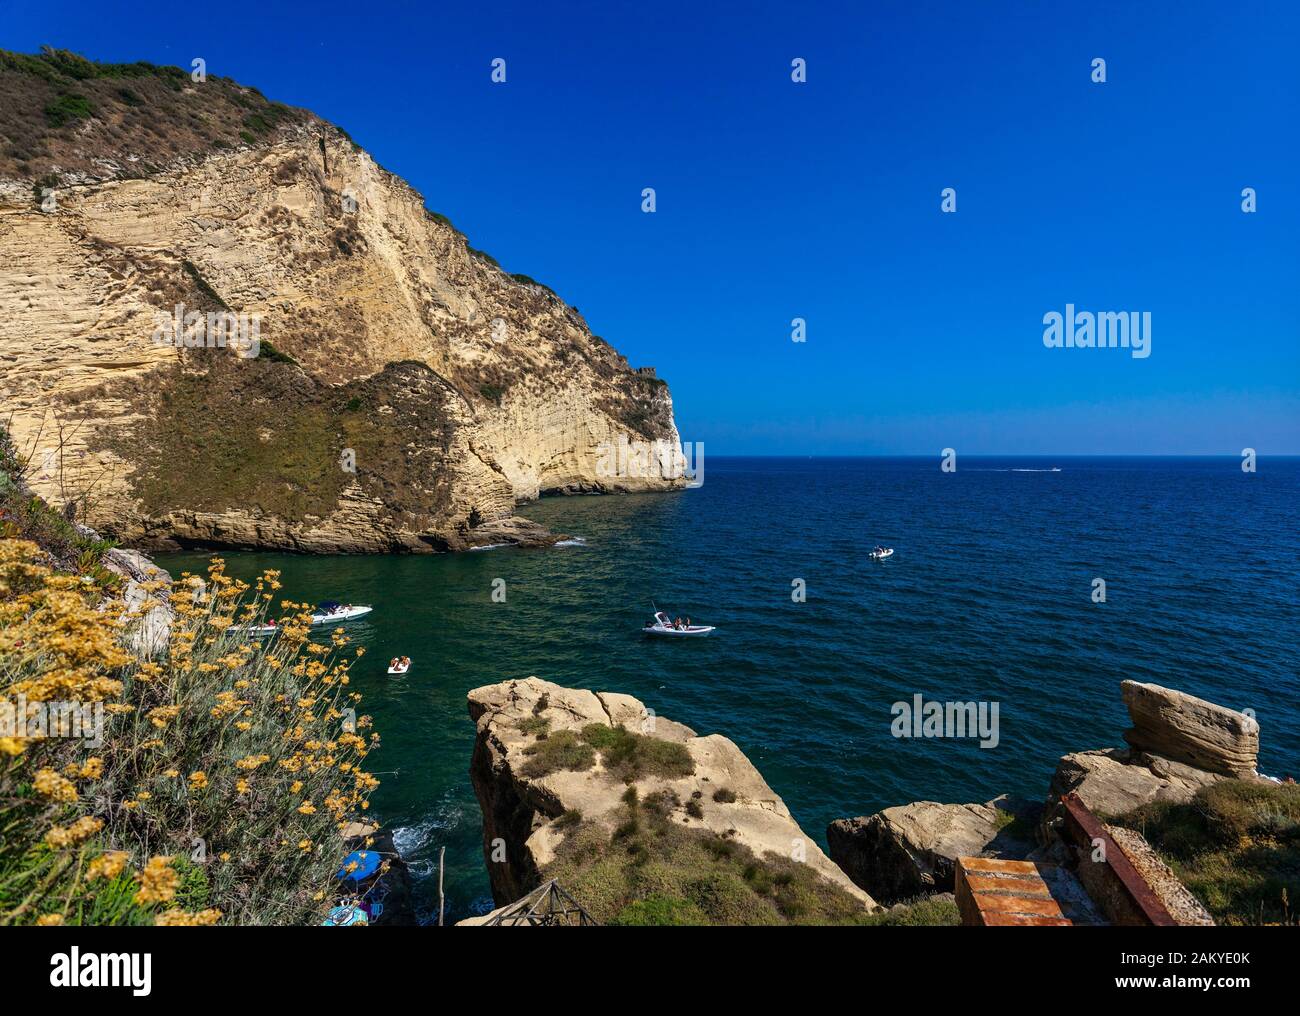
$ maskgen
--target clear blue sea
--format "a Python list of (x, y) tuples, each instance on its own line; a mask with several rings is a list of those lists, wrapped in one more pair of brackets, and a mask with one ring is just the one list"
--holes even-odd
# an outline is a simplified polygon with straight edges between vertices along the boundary
[[(1108, 458), (1010, 459), (959, 457), (956, 473), (941, 473), (937, 459), (731, 459), (707, 457), (702, 488), (669, 494), (545, 499), (521, 512), (583, 542), (544, 550), (497, 549), (458, 555), (406, 557), (317, 557), (226, 551), (229, 573), (242, 577), (278, 567), (290, 598), (371, 603), (377, 610), (352, 633), (370, 652), (353, 673), (384, 742), (371, 761), (384, 781), (371, 806), (413, 866), (424, 917), (436, 910), (437, 849), (446, 846), (449, 921), (491, 906), (481, 850), (480, 816), (467, 774), (474, 736), (464, 698), (471, 687), (534, 674), (560, 684), (631, 693), (665, 717), (733, 738), (785, 801), (805, 830), (823, 842), (827, 822), (914, 800), (983, 801), (1003, 792), (1042, 798), (1058, 757), (1068, 751), (1121, 745), (1126, 719), (1118, 684), (1125, 677), (1172, 686), (1234, 708), (1254, 710), (1261, 726), (1263, 772), (1300, 775), (1300, 678), (1296, 653), (1300, 616), (1300, 459), (1261, 459), (1256, 474), (1243, 474), (1238, 458)], [(999, 745), (982, 750), (974, 740), (894, 738), (890, 705), (919, 693), (929, 700), (999, 702)], [(707, 640), (649, 640), (638, 633), (652, 601), (720, 629)], [(207, 554), (158, 555), (172, 574), (204, 568)], [(395, 680), (384, 673), (388, 658), (401, 652), (415, 660), (411, 674)], [(872, 562), (866, 552), (879, 541), (897, 549), (891, 560)], [(807, 602), (792, 601), (793, 580), (806, 580)], [(1093, 603), (1094, 578), (1106, 580), (1106, 603)], [(496, 578), (505, 579), (506, 603), (491, 601)]]

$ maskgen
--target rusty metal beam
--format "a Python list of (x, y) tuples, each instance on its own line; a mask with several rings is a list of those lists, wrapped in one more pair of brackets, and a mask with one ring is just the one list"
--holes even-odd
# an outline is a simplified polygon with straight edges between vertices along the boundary
[[(1103, 825), (1076, 794), (1072, 792), (1061, 798), (1065, 814), (1065, 828), (1070, 837), (1085, 853), (1079, 863), (1095, 863), (1105, 865), (1106, 872), (1145, 924), (1156, 926), (1174, 926), (1178, 923), (1152, 888), (1134, 866)], [(1092, 862), (1092, 852), (1100, 844), (1104, 861)]]

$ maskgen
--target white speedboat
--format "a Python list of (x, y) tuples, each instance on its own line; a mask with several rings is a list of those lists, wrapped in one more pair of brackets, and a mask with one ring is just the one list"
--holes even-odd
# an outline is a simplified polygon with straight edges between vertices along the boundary
[(314, 612), (311, 619), (312, 626), (317, 626), (335, 624), (355, 620), (372, 612), (373, 608), (369, 606), (356, 605), (350, 604), (345, 605), (334, 601), (326, 601), (318, 606)]
[(715, 626), (687, 625), (676, 627), (666, 613), (658, 610), (654, 615), (654, 620), (643, 627), (642, 631), (646, 634), (676, 637), (693, 636), (697, 637), (706, 636), (715, 630)]
[(407, 662), (398, 664), (394, 666), (390, 666), (387, 670), (388, 675), (401, 675), (407, 673), (411, 666), (411, 662), (408, 660)]
[(878, 548), (870, 552), (869, 556), (873, 559), (878, 560), (886, 560), (894, 554), (894, 548)]

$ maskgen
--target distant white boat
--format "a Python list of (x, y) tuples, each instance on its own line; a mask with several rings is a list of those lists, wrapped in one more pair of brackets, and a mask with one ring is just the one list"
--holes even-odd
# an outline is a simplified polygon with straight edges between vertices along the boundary
[(411, 666), (411, 661), (408, 661), (404, 663), (399, 663), (395, 666), (390, 666), (387, 670), (388, 675), (399, 675), (407, 673)]
[(369, 606), (349, 604), (345, 605), (334, 601), (328, 601), (318, 606), (312, 616), (311, 621), (312, 626), (318, 626), (355, 620), (372, 612), (373, 608)]
[(872, 559), (879, 560), (885, 560), (892, 556), (895, 552), (893, 548), (876, 548), (868, 554)]
[(658, 610), (654, 615), (654, 620), (643, 627), (643, 633), (648, 634), (675, 637), (697, 637), (706, 636), (715, 630), (715, 626), (689, 625), (676, 627), (666, 613)]

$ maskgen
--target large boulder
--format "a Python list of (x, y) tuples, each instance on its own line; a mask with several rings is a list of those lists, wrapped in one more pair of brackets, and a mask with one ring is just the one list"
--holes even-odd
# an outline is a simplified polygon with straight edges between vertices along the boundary
[(923, 801), (886, 809), (871, 816), (836, 820), (829, 825), (827, 834), (830, 856), (855, 883), (882, 903), (891, 904), (933, 892), (952, 892), (956, 858), (964, 855), (1021, 859), (1033, 849), (1030, 835), (1034, 806), (1000, 797), (986, 804), (945, 804)]
[(1259, 743), (1259, 727), (1254, 719), (1242, 713), (1169, 688), (1127, 680), (1121, 684), (1123, 698), (1134, 726), (1124, 734), (1127, 743), (1136, 750), (1207, 772), (1248, 779), (1255, 775)]

